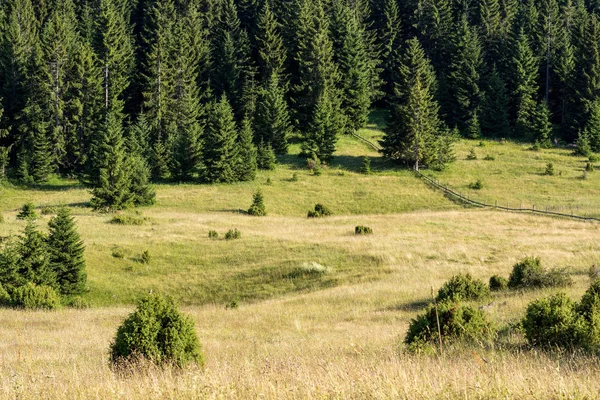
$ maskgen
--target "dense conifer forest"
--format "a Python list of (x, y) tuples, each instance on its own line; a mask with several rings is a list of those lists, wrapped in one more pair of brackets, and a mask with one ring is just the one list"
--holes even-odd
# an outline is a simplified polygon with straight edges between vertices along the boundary
[(150, 203), (154, 200), (147, 181), (235, 182), (254, 179), (257, 167), (270, 168), (275, 154), (286, 154), (290, 142), (300, 142), (303, 155), (329, 163), (336, 148), (336, 139), (364, 127), (370, 110), (375, 107), (389, 109), (388, 129), (382, 143), (384, 155), (411, 167), (442, 168), (453, 159), (452, 142), (457, 137), (507, 138), (533, 142), (542, 147), (575, 142), (581, 155), (600, 150), (600, 3), (594, 0), (79, 0), (5, 0), (0, 7), (0, 52), (2, 101), (0, 171), (22, 181), (40, 183), (54, 173), (77, 178), (94, 188), (92, 205), (98, 209)]

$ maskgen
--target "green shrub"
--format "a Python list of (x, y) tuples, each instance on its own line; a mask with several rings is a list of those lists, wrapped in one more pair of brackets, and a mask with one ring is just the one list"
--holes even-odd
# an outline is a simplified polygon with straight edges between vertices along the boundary
[(446, 300), (458, 301), (479, 300), (486, 297), (490, 294), (488, 286), (481, 280), (473, 279), (471, 275), (468, 273), (466, 274), (459, 274), (452, 277), (439, 289), (436, 299), (439, 302)]
[(235, 300), (233, 300), (226, 304), (225, 308), (228, 309), (237, 309), (239, 306), (238, 301), (234, 299)]
[(508, 287), (512, 289), (538, 288), (549, 287), (564, 287), (572, 284), (571, 278), (563, 271), (557, 269), (547, 270), (541, 266), (541, 260), (537, 257), (527, 257), (520, 262), (514, 265), (508, 281)]
[(115, 258), (123, 259), (125, 256), (125, 252), (123, 248), (117, 247), (112, 250), (112, 256)]
[(298, 175), (295, 171), (292, 175), (291, 179), (290, 177), (290, 182), (297, 182), (299, 180)]
[(584, 319), (576, 310), (576, 303), (571, 300), (563, 293), (559, 293), (549, 297), (533, 301), (528, 306), (522, 324), (527, 342), (531, 345), (545, 347), (552, 347), (556, 346), (561, 347), (585, 346), (588, 341), (588, 329)]
[(496, 275), (495, 275), (490, 278), (489, 283), (489, 287), (491, 291), (502, 291), (507, 289), (508, 287), (508, 281), (506, 278)]
[(241, 232), (237, 229), (230, 229), (226, 232), (225, 237), (225, 239), (228, 240), (232, 240), (241, 238)]
[(470, 184), (469, 183), (469, 188), (475, 190), (479, 190), (483, 189), (484, 185), (482, 181), (479, 178), (477, 181)]
[(481, 141), (480, 141), (478, 145), (480, 147), (484, 147), (486, 146), (485, 142)]
[(6, 290), (2, 284), (0, 284), (0, 306), (6, 306), (11, 304), (11, 297), (7, 290)]
[(21, 210), (17, 216), (18, 219), (27, 220), (34, 220), (38, 218), (38, 216), (35, 210), (35, 207), (33, 203), (29, 202), (30, 203), (26, 203), (22, 206)]
[(552, 162), (548, 162), (550, 163), (547, 163), (546, 168), (544, 174), (544, 175), (551, 176), (555, 175), (555, 173), (554, 166)]
[(80, 296), (72, 296), (67, 298), (66, 297), (64, 304), (68, 307), (79, 309), (86, 309), (91, 307), (89, 301)]
[(371, 169), (370, 165), (371, 161), (369, 157), (365, 156), (362, 160), (362, 164), (360, 170), (361, 173), (365, 174), (369, 174), (371, 173)]
[(208, 237), (211, 239), (217, 239), (219, 236), (217, 231), (213, 230), (209, 230)]
[(276, 167), (277, 160), (273, 149), (270, 143), (265, 144), (262, 140), (257, 149), (257, 165), (259, 169), (264, 170), (274, 170)]
[(484, 159), (484, 160), (489, 161), (493, 161), (495, 160), (495, 156), (491, 155), (490, 156), (489, 154), (485, 156)]
[(136, 311), (129, 315), (118, 329), (110, 348), (110, 358), (112, 363), (117, 365), (141, 357), (157, 364), (171, 364), (182, 367), (191, 362), (203, 364), (204, 360), (198, 338), (196, 334), (193, 321), (179, 312), (173, 299), (151, 294), (139, 301)]
[(332, 211), (330, 209), (323, 205), (319, 203), (317, 203), (314, 208), (314, 211), (312, 210), (308, 212), (308, 217), (311, 218), (315, 218), (329, 216), (333, 215)]
[(469, 152), (469, 153), (466, 158), (468, 160), (477, 160), (477, 156), (474, 148), (472, 148)]
[(273, 182), (272, 184), (272, 181), (270, 177), (268, 177), (265, 183), (265, 185), (270, 186), (272, 186)]
[(364, 226), (356, 226), (355, 229), (355, 234), (358, 235), (363, 235), (372, 234), (373, 232), (373, 231), (370, 227)]
[(537, 141), (536, 140), (531, 148), (532, 151), (536, 151), (536, 152), (541, 150), (541, 146), (539, 142)]
[(480, 341), (490, 339), (494, 332), (492, 325), (483, 311), (474, 308), (470, 306), (451, 302), (443, 302), (438, 304), (436, 318), (436, 308), (431, 304), (424, 313), (411, 320), (407, 333), (404, 340), (405, 344), (409, 345), (409, 349), (414, 350), (420, 349), (424, 345), (435, 345), (438, 341), (438, 330), (437, 319), (439, 317), (441, 339), (446, 344), (460, 340), (471, 341)]
[(595, 163), (599, 161), (600, 161), (600, 157), (596, 156), (598, 155), (591, 154), (588, 158), (591, 163)]
[(57, 292), (51, 287), (42, 285), (38, 286), (30, 282), (14, 289), (11, 297), (13, 306), (28, 309), (54, 309), (59, 307), (60, 303), (60, 298)]
[(578, 311), (587, 319), (590, 319), (595, 307), (600, 306), (600, 279), (596, 279), (585, 292), (581, 299), (578, 307)]
[(588, 172), (593, 172), (594, 170), (594, 165), (592, 163), (588, 162), (589, 163), (586, 163), (585, 171)]
[(254, 195), (253, 200), (253, 202), (251, 206), (248, 210), (248, 214), (250, 215), (257, 216), (265, 216), (267, 215), (266, 210), (264, 203), (264, 198), (262, 193), (259, 189)]
[(41, 209), (41, 214), (44, 215), (52, 215), (57, 213), (57, 208), (53, 206), (46, 206)]
[(139, 259), (142, 264), (150, 264), (151, 260), (151, 258), (150, 254), (148, 250), (144, 250), (141, 254)]
[(119, 215), (112, 216), (114, 217), (109, 221), (111, 224), (126, 225), (136, 226), (143, 225), (146, 221), (147, 219), (143, 217), (135, 216), (131, 215), (119, 214)]

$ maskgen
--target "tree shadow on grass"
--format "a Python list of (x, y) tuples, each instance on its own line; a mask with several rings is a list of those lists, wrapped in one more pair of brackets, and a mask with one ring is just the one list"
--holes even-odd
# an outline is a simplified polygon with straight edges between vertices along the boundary
[(422, 310), (426, 308), (430, 303), (430, 301), (426, 299), (422, 299), (409, 302), (404, 302), (391, 305), (386, 307), (381, 310), (385, 311), (398, 311), (413, 312), (417, 312)]

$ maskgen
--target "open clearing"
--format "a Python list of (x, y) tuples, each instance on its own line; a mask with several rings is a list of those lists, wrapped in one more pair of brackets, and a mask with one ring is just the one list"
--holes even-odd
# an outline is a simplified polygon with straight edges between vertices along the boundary
[[(6, 222), (0, 225), (0, 235), (18, 234), (25, 224), (15, 219), (19, 206), (31, 200), (39, 207), (71, 204), (86, 250), (89, 293), (84, 296), (94, 307), (86, 310), (63, 309), (55, 312), (24, 312), (0, 308), (0, 397), (7, 398), (534, 398), (595, 398), (600, 391), (600, 368), (597, 358), (581, 355), (536, 352), (525, 347), (523, 338), (513, 326), (522, 316), (527, 303), (553, 291), (497, 294), (482, 305), (503, 331), (495, 350), (488, 347), (450, 349), (443, 357), (411, 355), (403, 352), (401, 342), (409, 323), (431, 298), (431, 291), (457, 272), (468, 272), (486, 281), (493, 273), (508, 276), (513, 264), (528, 255), (540, 256), (546, 267), (567, 268), (576, 282), (566, 293), (577, 300), (590, 284), (586, 272), (600, 255), (600, 224), (460, 207), (426, 185), (407, 170), (395, 170), (365, 145), (348, 136), (340, 139), (338, 155), (321, 176), (311, 176), (298, 156), (286, 156), (276, 171), (261, 172), (255, 182), (232, 185), (157, 185), (157, 205), (126, 214), (144, 220), (142, 225), (111, 225), (112, 216), (94, 213), (85, 205), (91, 195), (73, 181), (57, 180), (38, 188), (3, 187), (0, 205)], [(461, 141), (456, 148), (457, 163), (434, 176), (452, 187), (485, 201), (573, 209), (575, 213), (600, 216), (600, 171), (582, 179), (584, 161), (559, 148), (534, 152), (525, 146), (512, 143)], [(132, 310), (135, 300), (150, 290), (175, 296), (193, 318), (208, 361), (204, 370), (147, 369), (130, 376), (115, 375), (108, 366), (108, 347), (121, 320)], [(257, 188), (263, 189), (268, 216), (261, 219), (244, 215)], [(308, 219), (305, 213), (317, 203), (323, 203), (334, 211), (332, 218)], [(358, 173), (364, 155), (372, 158), (373, 175)], [(226, 230), (240, 229), (242, 239), (227, 241), (222, 238)], [(355, 225), (371, 226), (374, 235), (354, 236)], [(375, 141), (381, 133), (372, 126), (360, 133)], [(546, 163), (553, 162), (557, 176), (542, 176)], [(147, 249), (152, 259), (148, 266), (135, 260)], [(485, 187), (475, 192), (467, 186), (479, 178)], [(221, 237), (215, 241), (208, 238), (208, 230), (216, 230)], [(479, 160), (464, 160), (472, 147)], [(117, 247), (124, 252), (124, 259), (111, 256)], [(38, 222), (43, 229), (50, 215), (43, 215)], [(240, 304), (235, 310), (224, 307), (234, 300)], [(482, 160), (486, 154), (495, 156), (495, 161)]]

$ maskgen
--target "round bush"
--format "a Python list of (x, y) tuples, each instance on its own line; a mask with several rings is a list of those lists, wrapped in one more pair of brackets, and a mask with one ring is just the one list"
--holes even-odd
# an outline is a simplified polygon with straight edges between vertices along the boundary
[(489, 287), (491, 291), (499, 291), (506, 290), (508, 286), (508, 281), (506, 278), (496, 275), (495, 275), (490, 278), (489, 283)]
[(140, 300), (136, 311), (129, 315), (117, 331), (116, 337), (111, 345), (111, 360), (113, 364), (119, 364), (125, 361), (134, 360), (138, 357), (143, 357), (157, 364), (171, 364), (182, 367), (191, 362), (197, 363), (202, 365), (204, 361), (199, 341), (196, 335), (193, 321), (188, 317), (183, 315), (178, 311), (175, 303), (172, 299), (152, 294)]
[(578, 311), (588, 319), (589, 319), (595, 309), (600, 307), (600, 279), (596, 279), (585, 292), (581, 299), (578, 307)]
[(473, 279), (471, 275), (467, 273), (468, 274), (459, 274), (454, 276), (449, 280), (439, 289), (436, 300), (439, 302), (446, 300), (460, 301), (463, 300), (478, 300), (489, 296), (490, 292), (488, 286), (483, 281), (479, 280)]
[(51, 287), (42, 285), (38, 286), (30, 282), (22, 286), (15, 288), (12, 293), (12, 305), (16, 307), (21, 307), (27, 309), (54, 309), (59, 307), (60, 303), (60, 298), (57, 292)]
[(588, 341), (588, 332), (587, 325), (584, 319), (576, 310), (576, 304), (563, 293), (559, 293), (549, 297), (536, 300), (530, 303), (527, 308), (525, 317), (522, 322), (526, 338), (529, 344), (534, 346), (549, 347), (557, 346), (562, 347), (585, 346)]
[[(493, 333), (493, 329), (484, 312), (467, 305), (449, 302), (439, 303), (437, 313), (439, 317), (440, 325), (440, 330), (443, 342), (448, 343), (458, 340), (482, 340), (489, 339)], [(411, 320), (404, 342), (408, 345), (435, 344), (438, 340), (438, 331), (435, 307), (431, 304), (424, 313)]]
[(509, 288), (514, 289), (553, 287), (564, 287), (570, 285), (572, 282), (571, 278), (562, 271), (555, 269), (548, 271), (542, 267), (540, 258), (536, 257), (527, 257), (520, 262), (514, 265), (510, 275), (508, 284)]

